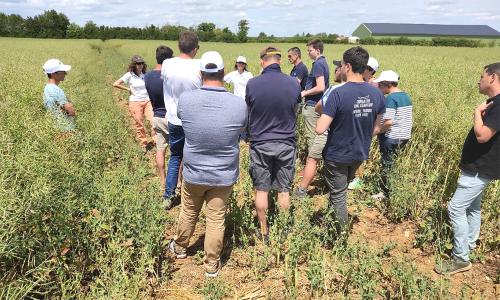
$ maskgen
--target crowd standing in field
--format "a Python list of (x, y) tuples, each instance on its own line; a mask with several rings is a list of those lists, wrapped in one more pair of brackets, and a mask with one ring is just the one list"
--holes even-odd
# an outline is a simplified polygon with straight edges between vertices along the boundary
[[(170, 209), (180, 200), (175, 189), (181, 188), (181, 207), (175, 236), (167, 246), (176, 258), (184, 258), (202, 207), (206, 204), (205, 264), (206, 276), (217, 277), (221, 267), (220, 256), (223, 244), (225, 216), (233, 186), (239, 175), (239, 140), (245, 130), (249, 136), (244, 135), (251, 154), (249, 171), (255, 191), (255, 206), (260, 229), (256, 236), (265, 244), (270, 244), (267, 216), (269, 190), (276, 191), (280, 210), (286, 212), (291, 205), (290, 194), (295, 172), (297, 115), (302, 101), (308, 150), (304, 174), (293, 194), (296, 201), (304, 198), (315, 175), (318, 162), (323, 159), (324, 178), (329, 189), (328, 210), (335, 216), (335, 224), (328, 224), (340, 235), (348, 234), (347, 190), (352, 185), (360, 186), (353, 178), (362, 176), (362, 163), (368, 159), (372, 138), (377, 135), (381, 157), (380, 192), (372, 197), (381, 201), (391, 196), (390, 177), (395, 160), (410, 139), (413, 122), (413, 104), (410, 96), (399, 88), (400, 76), (394, 71), (388, 69), (375, 78), (380, 63), (361, 47), (353, 47), (344, 52), (341, 61), (333, 61), (335, 86), (329, 86), (329, 67), (323, 54), (323, 42), (314, 39), (307, 44), (307, 50), (313, 62), (310, 74), (302, 61), (300, 48), (294, 47), (287, 51), (288, 60), (294, 66), (289, 76), (281, 72), (282, 51), (271, 45), (260, 51), (261, 74), (255, 77), (246, 70), (246, 59), (240, 55), (236, 60), (235, 70), (226, 76), (222, 57), (215, 51), (205, 52), (200, 59), (194, 59), (199, 49), (198, 38), (193, 32), (182, 32), (178, 38), (179, 54), (176, 58), (170, 48), (160, 45), (156, 50), (156, 68), (145, 75), (146, 66), (141, 56), (133, 55), (128, 72), (113, 85), (130, 92), (130, 111), (135, 121), (137, 138), (144, 148), (147, 143), (142, 120), (149, 107), (154, 113), (152, 134), (157, 131), (157, 164), (165, 190), (163, 197), (166, 209)], [(474, 249), (479, 236), (481, 195), (489, 183), (500, 178), (500, 62), (484, 66), (479, 84), (479, 91), (490, 98), (475, 109), (473, 126), (464, 143), (460, 165), (461, 172), (456, 192), (447, 206), (454, 233), (452, 257), (434, 269), (440, 274), (453, 274), (471, 269), (468, 252)], [(53, 115), (61, 131), (74, 130), (75, 109), (58, 86), (71, 67), (51, 58), (43, 67), (49, 79), (44, 92), (44, 104)], [(170, 156), (165, 177), (165, 152), (168, 138)], [(224, 82), (234, 84), (234, 96), (224, 88)]]

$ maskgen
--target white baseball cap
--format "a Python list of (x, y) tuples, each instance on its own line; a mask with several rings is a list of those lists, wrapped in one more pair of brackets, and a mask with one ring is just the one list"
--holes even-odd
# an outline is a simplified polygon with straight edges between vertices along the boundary
[(236, 62), (239, 62), (247, 64), (246, 58), (243, 56), (238, 56), (236, 60)]
[[(224, 65), (223, 60), (221, 56), (218, 52), (214, 51), (208, 51), (203, 54), (200, 61), (200, 67), (201, 71), (209, 73), (215, 73), (223, 69), (224, 69)], [(213, 68), (207, 68), (205, 67), (209, 64), (213, 64), (217, 67)]]
[(44, 63), (43, 68), (45, 74), (51, 74), (59, 71), (63, 71), (67, 72), (71, 70), (71, 67), (72, 66), (63, 64), (63, 62), (58, 59), (49, 59)]
[(379, 65), (378, 60), (373, 57), (369, 57), (369, 59), (367, 65), (368, 66), (375, 71), (377, 71), (379, 67)]
[(392, 82), (398, 82), (399, 80), (399, 75), (395, 72), (391, 70), (389, 70), (381, 72), (380, 76), (376, 79), (373, 81), (377, 83), (385, 81)]

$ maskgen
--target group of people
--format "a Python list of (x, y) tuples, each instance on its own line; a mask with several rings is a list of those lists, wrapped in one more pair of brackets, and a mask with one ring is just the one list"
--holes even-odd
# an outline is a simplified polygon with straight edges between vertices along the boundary
[[(146, 64), (140, 56), (133, 56), (127, 73), (113, 85), (130, 92), (130, 110), (136, 125), (137, 138), (143, 147), (148, 146), (142, 121), (145, 116), (152, 120), (152, 140), (156, 143), (158, 168), (165, 186), (163, 198), (168, 210), (180, 200), (176, 191), (181, 176), (180, 194), (181, 206), (175, 236), (167, 246), (176, 258), (184, 258), (200, 212), (205, 202), (206, 227), (204, 264), (206, 277), (218, 276), (225, 228), (224, 221), (232, 188), (238, 179), (240, 142), (242, 138), (248, 142), (250, 154), (249, 172), (255, 191), (255, 204), (260, 230), (257, 237), (265, 243), (269, 243), (269, 230), (267, 220), (268, 196), (270, 189), (276, 192), (280, 210), (287, 211), (291, 205), (290, 194), (295, 174), (297, 114), (302, 106), (307, 138), (308, 154), (300, 183), (293, 193), (294, 200), (304, 198), (315, 175), (318, 162), (323, 159), (324, 178), (330, 190), (328, 208), (335, 215), (337, 233), (343, 234), (348, 231), (347, 190), (363, 162), (368, 159), (372, 137), (378, 136), (382, 168), (379, 199), (390, 197), (390, 175), (393, 161), (411, 137), (413, 106), (410, 96), (398, 88), (400, 76), (392, 70), (384, 71), (375, 79), (379, 64), (364, 48), (357, 46), (344, 51), (341, 60), (333, 60), (335, 86), (330, 86), (329, 66), (323, 54), (324, 44), (319, 40), (311, 40), (307, 45), (307, 51), (313, 62), (310, 73), (302, 60), (299, 47), (290, 48), (286, 54), (293, 68), (289, 76), (283, 73), (281, 67), (283, 53), (277, 47), (267, 46), (259, 54), (262, 73), (255, 77), (247, 70), (246, 59), (241, 56), (236, 59), (234, 71), (227, 74), (223, 59), (218, 52), (208, 51), (195, 60), (200, 47), (195, 33), (187, 31), (180, 33), (178, 44), (179, 54), (174, 57), (172, 49), (160, 45), (156, 50), (156, 67), (146, 74)], [(489, 182), (500, 177), (500, 62), (484, 67), (478, 90), (490, 98), (477, 107), (474, 116), (474, 125), (465, 143), (460, 166), (462, 171), (457, 190), (448, 206), (455, 234), (452, 259), (436, 267), (436, 272), (451, 274), (470, 269), (469, 254), (479, 236), (481, 195)], [(45, 89), (45, 105), (58, 120), (74, 117), (74, 109), (58, 86), (70, 68), (57, 60), (49, 60), (43, 67), (50, 80)], [(165, 150), (168, 146), (171, 153), (165, 172)], [(234, 84), (234, 94), (224, 88), (225, 82)]]

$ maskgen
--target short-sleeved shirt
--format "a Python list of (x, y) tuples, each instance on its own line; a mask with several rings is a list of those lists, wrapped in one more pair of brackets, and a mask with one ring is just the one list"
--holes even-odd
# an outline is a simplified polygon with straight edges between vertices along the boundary
[(132, 72), (127, 72), (120, 78), (125, 84), (129, 86), (131, 93), (129, 97), (129, 101), (145, 101), (150, 100), (145, 86), (144, 78), (144, 74), (142, 72), (139, 76)]
[(495, 135), (486, 143), (478, 143), (473, 127), (470, 131), (464, 143), (460, 165), (460, 170), (470, 173), (477, 174), (481, 177), (491, 179), (500, 179), (500, 94), (486, 101), (489, 103), (493, 102), (485, 111), (483, 115), (483, 124), (488, 127), (497, 131)]
[(239, 138), (242, 128), (246, 125), (247, 113), (247, 108), (244, 100), (230, 93), (225, 88), (203, 86), (200, 90), (188, 91), (182, 94), (178, 103), (178, 115), (181, 120), (185, 136), (185, 141), (183, 155), (183, 172), (184, 180), (192, 184), (215, 186), (230, 186), (236, 182), (239, 174)]
[(306, 87), (307, 80), (308, 74), (308, 70), (305, 64), (301, 61), (301, 62), (293, 67), (290, 73), (290, 76), (294, 77), (300, 80), (301, 90), (304, 90)]
[(163, 88), (163, 81), (161, 78), (161, 71), (157, 70), (154, 70), (147, 73), (144, 77), (145, 86), (150, 99), (151, 103), (153, 109), (154, 117), (164, 118), (166, 114), (166, 110), (164, 101)]
[(63, 90), (56, 84), (48, 83), (44, 89), (44, 105), (47, 110), (52, 114), (57, 123), (60, 130), (65, 131), (70, 131), (75, 129), (74, 117), (68, 115), (63, 108), (65, 104), (69, 103), (69, 102)]
[(243, 99), (245, 99), (246, 86), (249, 79), (253, 78), (253, 74), (247, 71), (243, 71), (243, 73), (240, 73), (236, 70), (231, 72), (224, 76), (224, 82), (233, 84), (234, 90), (234, 95), (235, 95)]
[(296, 107), (301, 100), (300, 93), (300, 85), (296, 79), (282, 73), (279, 64), (271, 64), (264, 69), (261, 75), (255, 77), (247, 83), (246, 100), (249, 111), (249, 125), (250, 139), (251, 143), (259, 143), (269, 141), (281, 141), (295, 145), (296, 112), (295, 111)]
[(167, 112), (166, 115), (168, 122), (174, 125), (181, 126), (182, 124), (177, 115), (177, 106), (180, 96), (183, 92), (198, 89), (202, 86), (200, 70), (200, 59), (185, 59), (177, 57), (167, 59), (163, 62), (162, 67), (161, 75), (163, 82), (164, 99)]
[(413, 110), (412, 101), (408, 94), (402, 91), (389, 94), (386, 98), (386, 111), (383, 117), (383, 120), (392, 120), (392, 125), (387, 132), (384, 133), (386, 137), (393, 139), (402, 140), (406, 140), (410, 139), (413, 121)]
[[(329, 69), (328, 64), (324, 56), (320, 56), (317, 60), (313, 62), (311, 72), (307, 78), (307, 82), (304, 90), (309, 90), (317, 86), (317, 82), (316, 84), (317, 77), (324, 76), (325, 86), (325, 91), (329, 86)], [(306, 96), (305, 101), (306, 105), (310, 105), (314, 106), (322, 97), (324, 93), (318, 93), (318, 94)]]
[(333, 118), (329, 131), (326, 144), (323, 153), (324, 160), (339, 163), (349, 163), (366, 160), (368, 157), (373, 131), (377, 116), (385, 112), (385, 98), (380, 90), (367, 83), (353, 82), (347, 82), (342, 86), (333, 90), (330, 94), (323, 108), (323, 113)]

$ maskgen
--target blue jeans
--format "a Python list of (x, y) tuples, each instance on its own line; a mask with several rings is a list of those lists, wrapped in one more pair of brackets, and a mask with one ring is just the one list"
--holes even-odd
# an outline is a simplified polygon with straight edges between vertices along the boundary
[(448, 211), (454, 233), (453, 248), (452, 255), (464, 261), (469, 261), (469, 254), (470, 250), (475, 248), (477, 240), (479, 236), (481, 221), (481, 213), (480, 208), (482, 195), (484, 191), (491, 179), (480, 178), (477, 174), (470, 174), (462, 171), (459, 179), (457, 188), (451, 200), (448, 205)]
[(182, 126), (179, 126), (168, 123), (169, 135), (170, 158), (169, 158), (166, 181), (166, 188), (163, 197), (165, 200), (175, 195), (175, 191), (177, 186), (179, 169), (183, 158), (183, 150), (184, 146), (185, 138), (184, 132)]
[(390, 191), (389, 182), (389, 176), (393, 166), (395, 160), (398, 154), (400, 149), (404, 147), (409, 140), (392, 139), (385, 136), (385, 134), (378, 135), (379, 145), (381, 156), (381, 162), (382, 166), (381, 175), (381, 184), (380, 186), (385, 196), (389, 196)]

